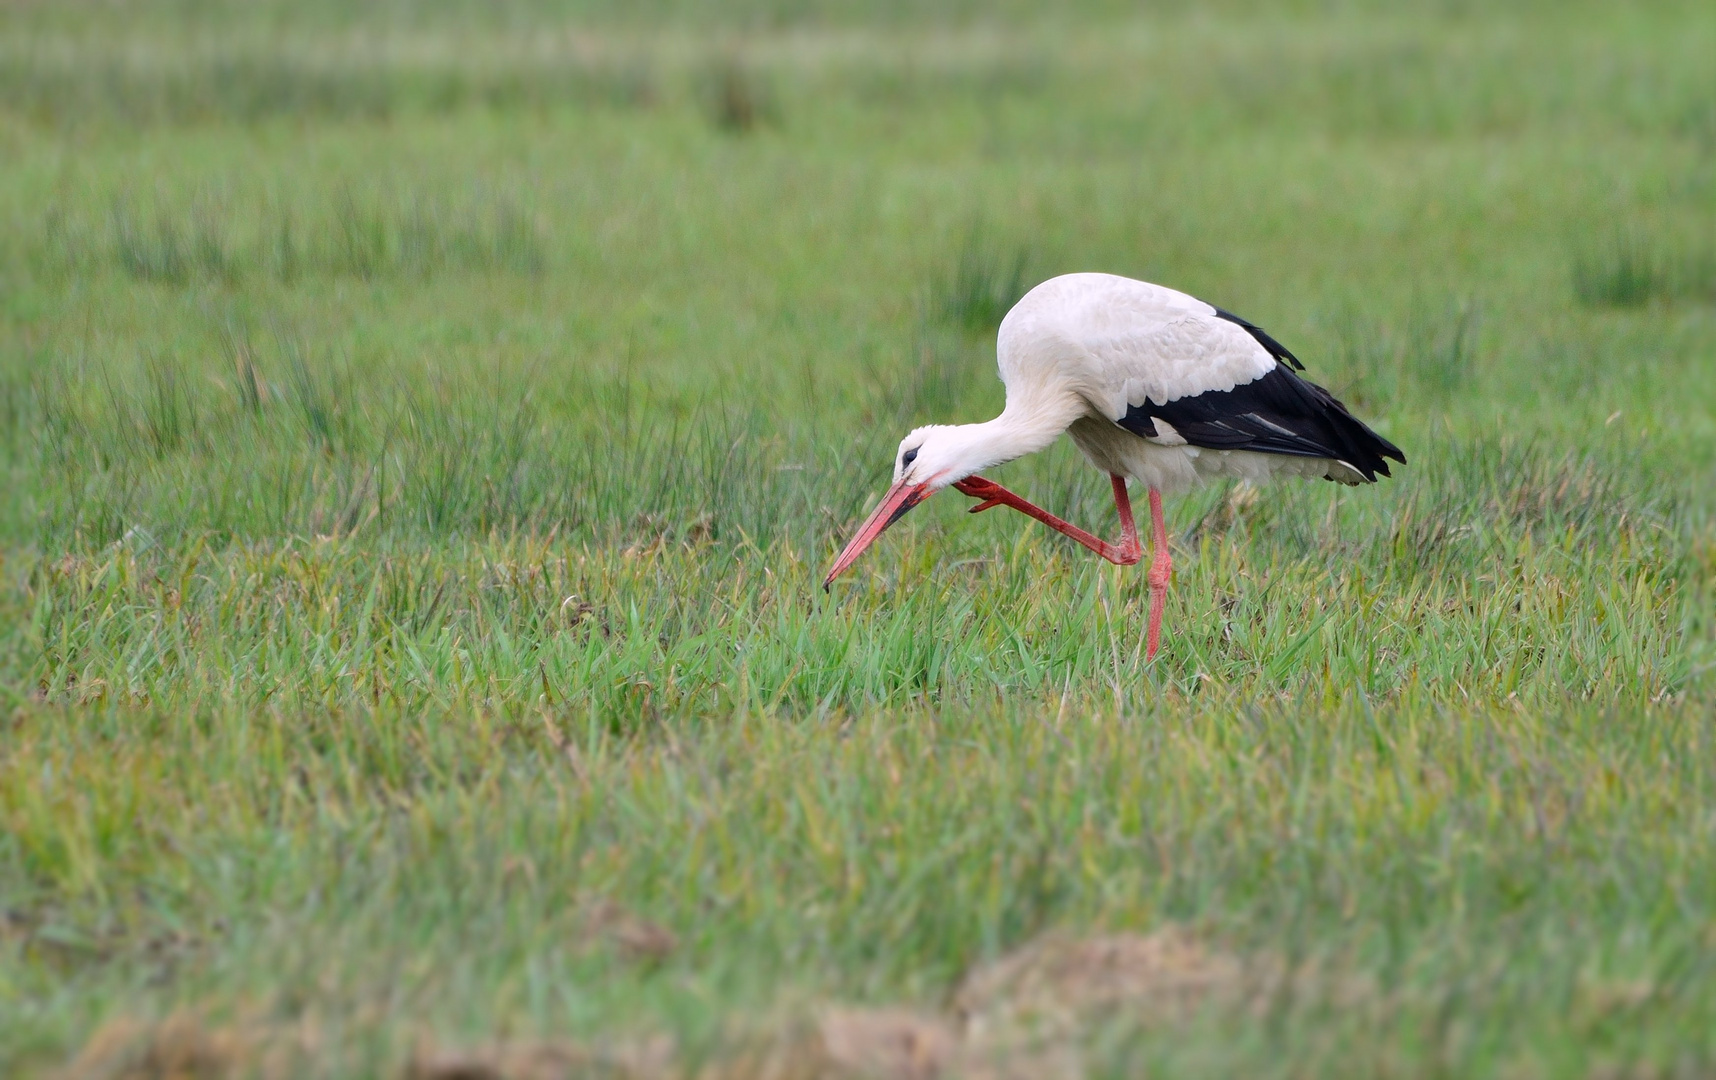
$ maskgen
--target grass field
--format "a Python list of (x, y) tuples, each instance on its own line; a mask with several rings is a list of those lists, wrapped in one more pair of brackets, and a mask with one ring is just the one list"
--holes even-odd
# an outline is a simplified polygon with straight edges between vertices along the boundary
[[(0, 6), (0, 1073), (89, 1077), (1014, 1076), (1694, 1077), (1716, 1075), (1716, 20), (1708, 4), (1098, 5), (1048, 18), (1034, 5), (658, 5), (209, 3)], [(1215, 488), (1169, 502), (1177, 572), (1162, 655), (1142, 662), (1144, 574), (1114, 569), (1017, 516), (966, 517), (957, 494), (924, 505), (824, 596), (819, 580), (916, 424), (987, 419), (1000, 405), (992, 332), (1019, 289), (1053, 273), (1096, 268), (1179, 286), (1267, 326), (1411, 460), (1378, 487)], [(1114, 529), (1105, 480), (1064, 444), (994, 475), (1099, 533)]]

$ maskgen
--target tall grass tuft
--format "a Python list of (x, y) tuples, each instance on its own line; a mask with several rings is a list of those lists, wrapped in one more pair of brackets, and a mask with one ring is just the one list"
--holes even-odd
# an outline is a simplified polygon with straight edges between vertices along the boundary
[(200, 199), (193, 203), (190, 214), (189, 240), (192, 263), (203, 277), (231, 280), (236, 269), (230, 250), (226, 220), (217, 207), (207, 199)]
[(239, 329), (230, 325), (223, 329), (222, 342), (233, 369), (232, 375), (235, 389), (242, 411), (254, 415), (261, 413), (265, 395), (264, 382), (254, 362), (254, 349), (248, 336)]
[(1028, 251), (1023, 247), (1006, 248), (990, 241), (981, 229), (972, 229), (961, 243), (958, 258), (950, 273), (937, 287), (931, 298), (931, 308), (936, 316), (947, 323), (975, 332), (992, 331), (1030, 288)]
[(119, 266), (134, 278), (175, 284), (182, 283), (189, 276), (190, 264), (179, 222), (158, 213), (152, 228), (141, 221), (129, 206), (116, 204), (112, 213), (114, 253)]
[(1335, 343), (1330, 386), (1348, 405), (1363, 410), (1389, 407), (1404, 392), (1416, 390), (1443, 397), (1466, 388), (1476, 371), (1481, 325), (1481, 308), (1470, 299), (1449, 299), (1438, 304), (1420, 297), (1399, 321), (1384, 321), (1354, 306), (1339, 308), (1329, 319)]
[(1405, 345), (1409, 370), (1418, 384), (1436, 394), (1449, 394), (1464, 387), (1473, 373), (1479, 340), (1480, 310), (1476, 302), (1466, 299), (1450, 300), (1438, 310), (1421, 304), (1408, 324), (1408, 336)]
[(1571, 275), (1575, 297), (1588, 307), (1636, 308), (1654, 302), (1685, 300), (1707, 303), (1716, 302), (1716, 244), (1707, 236), (1700, 242), (1669, 243), (1653, 240), (1638, 230), (1617, 231), (1601, 246), (1585, 248), (1574, 256)]
[(146, 386), (142, 402), (142, 419), (148, 443), (157, 459), (179, 449), (195, 422), (194, 407), (185, 385), (180, 367), (168, 354), (157, 354), (148, 358), (144, 368)]
[(1340, 310), (1332, 318), (1335, 341), (1331, 387), (1346, 404), (1361, 411), (1386, 407), (1393, 402), (1400, 392), (1402, 361), (1400, 344), (1388, 328), (1353, 305)]
[(1578, 299), (1588, 307), (1640, 307), (1654, 300), (1668, 298), (1674, 293), (1674, 283), (1669, 260), (1649, 241), (1638, 232), (1624, 231), (1615, 233), (1604, 246), (1580, 252), (1574, 259), (1572, 270), (1573, 289)]
[(341, 413), (337, 395), (327, 378), (313, 368), (309, 346), (297, 337), (284, 337), (280, 343), (287, 362), (290, 394), (305, 432), (316, 447), (328, 452), (334, 451), (341, 426)]
[(299, 239), (296, 232), (294, 215), (290, 206), (279, 208), (276, 222), (272, 231), (274, 244), (273, 255), (273, 270), (279, 281), (290, 286), (298, 277), (301, 269), (302, 256)]
[(0, 49), (0, 110), (35, 123), (61, 128), (118, 125), (260, 124), (281, 118), (381, 122), (406, 114), (445, 114), (460, 110), (564, 107), (641, 108), (658, 100), (657, 82), (649, 58), (560, 56), (511, 62), (407, 61), (381, 54), (310, 55), (287, 46), (266, 47), (219, 40), (177, 50), (170, 61), (122, 48), (70, 47), (62, 40), (48, 45), (26, 38)]
[(336, 271), (367, 279), (378, 273), (387, 261), (390, 250), (388, 225), (377, 207), (371, 204), (360, 204), (355, 194), (348, 188), (335, 197), (333, 245), (328, 264)]
[[(196, 280), (216, 280), (231, 284), (253, 277), (272, 277), (289, 286), (306, 277), (350, 276), (368, 279), (493, 271), (522, 275), (539, 275), (547, 264), (547, 244), (532, 208), (509, 191), (478, 189), (461, 200), (385, 188), (367, 189), (346, 185), (321, 204), (320, 212), (307, 216), (283, 200), (268, 201), (251, 212), (202, 194), (180, 209), (159, 203), (151, 216), (140, 211), (132, 197), (116, 199), (109, 217), (111, 258), (121, 271), (140, 281), (180, 285)], [(99, 266), (109, 255), (95, 247), (93, 235), (56, 214), (47, 218), (38, 246), (40, 260), (72, 269)]]
[(877, 381), (877, 415), (892, 422), (903, 436), (905, 427), (929, 423), (955, 423), (975, 421), (984, 410), (986, 398), (994, 398), (998, 409), (1000, 391), (994, 379), (994, 356), (987, 343), (975, 345), (966, 335), (931, 326), (921, 328), (914, 346), (913, 361)]
[(735, 134), (748, 133), (762, 125), (779, 123), (780, 115), (778, 101), (768, 81), (754, 66), (735, 56), (727, 56), (711, 64), (701, 78), (700, 95), (705, 115), (716, 129)]

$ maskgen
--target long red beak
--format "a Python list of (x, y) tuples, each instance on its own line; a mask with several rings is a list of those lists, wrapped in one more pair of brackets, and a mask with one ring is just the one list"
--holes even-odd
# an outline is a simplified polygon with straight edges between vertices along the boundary
[(887, 491), (880, 503), (841, 552), (824, 581), (825, 592), (834, 579), (850, 566), (876, 538), (932, 492), (929, 483), (911, 484), (900, 480)]

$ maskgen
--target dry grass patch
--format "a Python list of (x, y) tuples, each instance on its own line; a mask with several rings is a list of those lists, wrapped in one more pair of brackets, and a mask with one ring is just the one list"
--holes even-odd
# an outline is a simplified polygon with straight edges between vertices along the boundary
[(953, 1009), (963, 1022), (968, 1041), (993, 1041), (1028, 1029), (1046, 1034), (1074, 1032), (1093, 1021), (1119, 1014), (1143, 1026), (1180, 1019), (1212, 999), (1232, 1002), (1255, 987), (1257, 972), (1232, 955), (1209, 949), (1182, 928), (1169, 927), (1147, 935), (1117, 934), (1083, 939), (1049, 935), (973, 972), (962, 983), (953, 999)]
[[(421, 1040), (400, 1069), (403, 1080), (789, 1080), (937, 1080), (956, 1077), (992, 1080), (1070, 1080), (1087, 1074), (1082, 1050), (1099, 1026), (1116, 1024), (1143, 1029), (1185, 1020), (1204, 1007), (1245, 1007), (1276, 980), (1278, 964), (1250, 962), (1209, 947), (1181, 928), (1168, 927), (1147, 935), (1117, 934), (1083, 938), (1052, 934), (970, 972), (942, 1008), (828, 1006), (807, 1019), (744, 1023), (722, 1051), (693, 1061), (665, 1035), (599, 1045), (561, 1039), (519, 1040), (459, 1047), (431, 1037)], [(62, 1075), (68, 1080), (219, 1080), (227, 1078), (283, 1078), (322, 1073), (334, 1068), (311, 1020), (291, 1025), (251, 1018), (219, 1023), (200, 1011), (182, 1011), (154, 1024), (124, 1017), (101, 1027)], [(617, 935), (621, 948), (647, 924), (616, 908), (597, 905), (591, 923)], [(652, 931), (642, 953), (658, 955), (663, 940)]]
[(602, 899), (591, 904), (583, 914), (583, 930), (591, 942), (606, 944), (624, 958), (641, 962), (659, 962), (671, 955), (678, 946), (677, 936), (667, 927), (641, 917), (610, 900)]
[(948, 1068), (963, 1057), (964, 1047), (957, 1027), (938, 1015), (893, 1007), (841, 1008), (827, 1010), (818, 1023), (819, 1050), (835, 1076), (883, 1077), (892, 1080), (928, 1080), (945, 1075)]
[(914, 1012), (893, 1007), (828, 1010), (819, 1022), (820, 1049), (834, 1076), (888, 1080), (935, 1080), (944, 1076), (990, 1080), (1048, 1080), (1086, 1076), (1089, 1067), (1082, 1052), (1097, 1028), (1113, 1023), (1139, 1029), (1185, 1020), (1202, 1008), (1246, 1007), (1278, 979), (1278, 963), (1249, 961), (1207, 946), (1180, 927), (1167, 927), (1147, 935), (1115, 934), (1084, 938), (1053, 933), (970, 972), (955, 990), (944, 1013)]
[(185, 1009), (153, 1023), (130, 1017), (119, 1017), (100, 1027), (70, 1064), (59, 1074), (62, 1080), (219, 1080), (242, 1077), (252, 1080), (285, 1080), (314, 1073), (322, 1047), (313, 1022), (290, 1026), (248, 1017), (228, 1022), (215, 1021), (199, 1011)]
[(672, 1063), (672, 1045), (667, 1039), (652, 1039), (638, 1044), (603, 1050), (564, 1040), (506, 1043), (465, 1050), (421, 1049), (403, 1071), (405, 1080), (569, 1080), (573, 1078), (598, 1077), (619, 1080), (647, 1080), (683, 1075)]

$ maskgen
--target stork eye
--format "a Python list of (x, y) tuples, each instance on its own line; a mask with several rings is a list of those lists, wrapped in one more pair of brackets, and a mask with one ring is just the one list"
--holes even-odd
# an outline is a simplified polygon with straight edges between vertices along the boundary
[(901, 464), (902, 468), (908, 467), (916, 460), (920, 448), (914, 447), (904, 452), (901, 458)]

